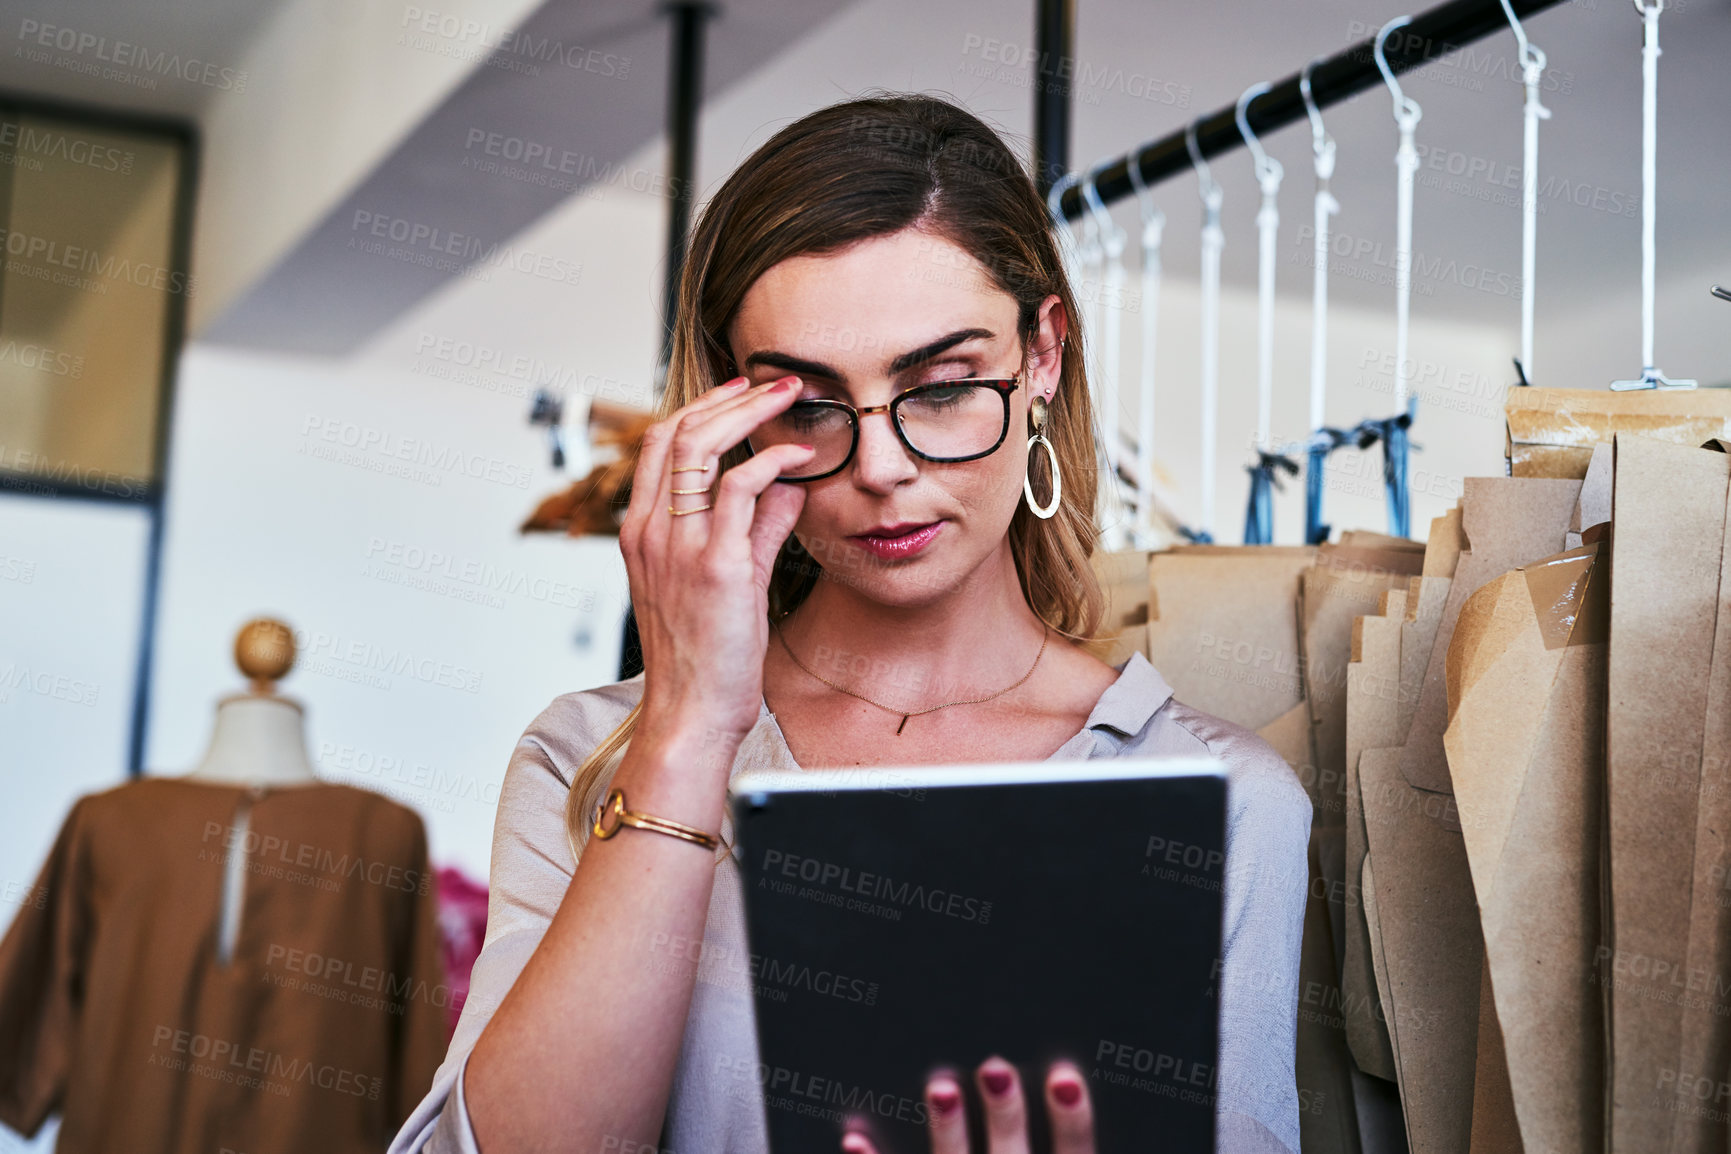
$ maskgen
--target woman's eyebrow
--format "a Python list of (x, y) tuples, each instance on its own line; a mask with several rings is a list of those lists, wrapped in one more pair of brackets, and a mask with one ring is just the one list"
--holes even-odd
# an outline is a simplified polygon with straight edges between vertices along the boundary
[[(890, 364), (891, 375), (899, 374), (933, 359), (959, 344), (973, 340), (992, 340), (996, 335), (993, 331), (982, 328), (968, 328), (950, 333), (926, 345), (896, 357)], [(838, 381), (844, 379), (842, 374), (829, 365), (766, 349), (748, 355), (742, 367), (748, 369), (759, 365), (789, 373)]]

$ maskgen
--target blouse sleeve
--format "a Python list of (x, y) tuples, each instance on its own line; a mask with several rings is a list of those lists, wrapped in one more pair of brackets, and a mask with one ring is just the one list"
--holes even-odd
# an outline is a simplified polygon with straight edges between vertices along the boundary
[(1295, 1067), (1300, 955), (1308, 871), (1307, 850), (1312, 811), (1308, 797), (1287, 763), (1260, 739), (1247, 732), (1227, 745), (1228, 809), (1219, 1058), (1219, 1149), (1234, 1151), (1299, 1151), (1299, 1106)]
[(86, 887), (83, 831), (86, 800), (78, 801), (63, 825), (36, 883), (25, 895), (0, 948), (0, 1122), (28, 1137), (34, 1135), (46, 1117), (58, 1107), (67, 1081), (78, 1024), (84, 957), (90, 922)]
[(479, 1153), (464, 1099), (463, 1075), (474, 1044), (535, 951), (563, 898), (576, 868), (564, 827), (564, 808), (572, 772), (624, 716), (625, 708), (609, 709), (597, 690), (558, 698), (526, 731), (511, 756), (500, 792), (491, 859), (487, 929), (482, 948), (473, 967), (468, 995), (444, 1061), (434, 1076), (431, 1090), (407, 1119), (389, 1149), (389, 1154)]
[(1313, 808), (1295, 772), (1266, 741), (1247, 729), (1172, 700), (1160, 711), (1134, 752), (1153, 755), (1207, 755), (1221, 759), (1227, 774), (1226, 862), (1219, 1014), (1219, 1048), (1215, 1081), (1216, 1149), (1234, 1154), (1296, 1154), (1300, 1147), (1296, 1055), (1300, 952), (1308, 879), (1308, 844)]

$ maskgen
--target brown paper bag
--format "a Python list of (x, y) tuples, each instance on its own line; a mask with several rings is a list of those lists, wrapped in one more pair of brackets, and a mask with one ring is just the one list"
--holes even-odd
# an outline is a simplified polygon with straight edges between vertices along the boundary
[(1470, 1144), (1471, 1154), (1521, 1154), (1524, 1148), (1515, 1114), (1510, 1082), (1510, 1072), (1494, 1002), (1489, 963), (1482, 967), (1474, 1090), (1472, 1129)]
[(1448, 721), (1444, 665), (1460, 605), (1484, 583), (1521, 565), (1560, 552), (1581, 487), (1580, 481), (1524, 478), (1466, 478), (1462, 503), (1462, 526), (1469, 548), (1459, 556), (1446, 605), (1438, 624), (1428, 666), (1400, 764), (1408, 782), (1415, 787), (1446, 794), (1451, 788), (1441, 737)]
[(1352, 624), (1356, 617), (1372, 612), (1390, 588), (1404, 588), (1410, 572), (1422, 567), (1422, 557), (1402, 551), (1375, 551), (1326, 546), (1319, 550), (1318, 564), (1301, 575), (1299, 600), (1300, 638), (1305, 687), (1304, 700), (1310, 715), (1315, 779), (1321, 804), (1313, 803), (1313, 830), (1318, 838), (1320, 867), (1329, 893), (1336, 961), (1345, 963), (1348, 927), (1361, 915), (1347, 909), (1343, 900), (1354, 878), (1346, 872), (1347, 781), (1346, 742), (1346, 674), (1351, 652)]
[(1483, 586), (1463, 605), (1447, 661), (1451, 718), (1444, 741), (1477, 900), (1515, 1115), (1529, 1150), (1599, 1150), (1603, 1140), (1603, 1027), (1594, 967), (1599, 925), (1599, 880), (1608, 574), (1594, 544), (1507, 573)]
[(1724, 547), (1727, 488), (1731, 459), (1722, 453), (1618, 433), (1613, 444), (1611, 631), (1608, 667), (1607, 777), (1612, 917), (1607, 945), (1612, 1097), (1610, 1144), (1613, 1153), (1664, 1148), (1681, 1114), (1715, 1106), (1716, 1093), (1697, 1099), (1703, 1081), (1711, 1092), (1717, 1085), (1717, 1070), (1681, 1069), (1684, 1002), (1691, 998), (1724, 1008), (1725, 993), (1713, 988), (1722, 976), (1692, 974), (1686, 969), (1700, 784)]
[[(1398, 707), (1401, 628), (1405, 617), (1406, 592), (1390, 591), (1384, 594), (1381, 615), (1356, 619), (1351, 658), (1348, 666), (1346, 742), (1347, 808), (1344, 873), (1347, 878), (1360, 877), (1367, 849), (1358, 773), (1358, 761), (1364, 749), (1398, 746)], [(1374, 979), (1365, 918), (1349, 904), (1345, 921), (1345, 948), (1341, 982), (1349, 1045), (1356, 1061), (1364, 1072), (1392, 1081), (1397, 1077), (1394, 1057)]]
[(1705, 998), (1684, 1005), (1679, 1071), (1702, 1072), (1715, 1079), (1707, 1108), (1678, 1112), (1673, 1148), (1679, 1154), (1725, 1154), (1729, 1147), (1724, 1121), (1731, 1118), (1731, 1078), (1722, 1073), (1731, 1062), (1731, 1031), (1726, 1025), (1731, 974), (1731, 503), (1729, 499), (1717, 600), (1717, 614), (1700, 773), (1691, 914), (1685, 972), (1713, 989)]
[(1471, 1138), (1483, 946), (1462, 836), (1448, 827), (1441, 811), (1454, 809), (1453, 797), (1412, 788), (1399, 768), (1399, 750), (1371, 749), (1360, 755), (1359, 770), (1366, 827), (1374, 869), (1376, 931), (1384, 954), (1389, 1015), (1399, 1067), (1399, 1082), (1412, 1154), (1466, 1154)]
[[(1355, 1069), (1353, 1075), (1361, 1142), (1367, 1151), (1407, 1154), (1410, 1149), (1399, 1084)], [(1387, 965), (1381, 942), (1371, 857), (1366, 855), (1360, 880), (1363, 911), (1371, 933), (1370, 938), (1379, 1007), (1392, 1006), (1392, 998), (1388, 990)], [(1391, 1017), (1384, 1020), (1398, 1068), (1400, 1050), (1395, 1042), (1394, 1022)]]
[(1309, 547), (1253, 547), (1193, 546), (1153, 554), (1149, 567), (1149, 659), (1173, 688), (1175, 697), (1190, 706), (1255, 730), (1279, 718), (1303, 700), (1294, 601), (1300, 573), (1312, 563), (1316, 551)]

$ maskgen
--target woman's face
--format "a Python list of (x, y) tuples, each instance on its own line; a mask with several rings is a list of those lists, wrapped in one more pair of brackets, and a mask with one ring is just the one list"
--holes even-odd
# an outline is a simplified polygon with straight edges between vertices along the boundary
[[(829, 575), (879, 603), (917, 607), (955, 588), (995, 552), (1007, 552), (1007, 528), (1024, 491), (1028, 403), (1034, 394), (1053, 399), (1065, 322), (1055, 294), (1039, 308), (1039, 329), (1025, 356), (1016, 300), (993, 284), (979, 261), (946, 239), (910, 229), (857, 244), (835, 255), (793, 257), (771, 268), (749, 289), (727, 336), (738, 372), (761, 384), (793, 373), (803, 381), (801, 399), (832, 398), (860, 408), (885, 404), (903, 390), (942, 379), (1022, 377), (1011, 398), (1009, 430), (994, 453), (968, 462), (928, 462), (908, 452), (883, 411), (861, 417), (854, 457), (833, 476), (803, 484), (808, 493), (794, 533)], [(900, 541), (870, 543), (861, 536), (906, 525), (933, 526)]]

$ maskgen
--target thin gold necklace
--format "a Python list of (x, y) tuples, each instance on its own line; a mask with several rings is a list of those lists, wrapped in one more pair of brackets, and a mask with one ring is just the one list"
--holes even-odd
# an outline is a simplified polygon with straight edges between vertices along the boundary
[(917, 711), (908, 711), (884, 705), (828, 680), (809, 668), (794, 655), (783, 634), (779, 623), (771, 622), (783, 647), (796, 665), (808, 674), (834, 689), (859, 699), (887, 712), (903, 715), (896, 733), (898, 737), (910, 717), (932, 712), (955, 705), (982, 703), (1004, 695), (1027, 681), (1038, 666), (1049, 638), (1050, 626), (1045, 624), (1041, 647), (1028, 671), (1018, 681), (1002, 690), (985, 697), (951, 702)]

